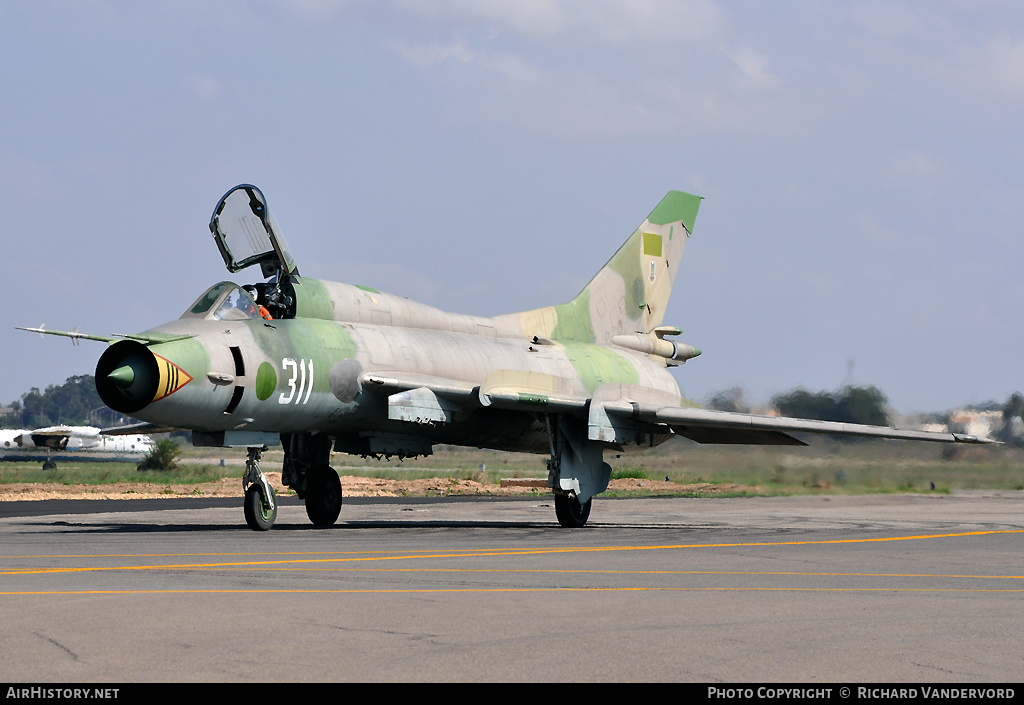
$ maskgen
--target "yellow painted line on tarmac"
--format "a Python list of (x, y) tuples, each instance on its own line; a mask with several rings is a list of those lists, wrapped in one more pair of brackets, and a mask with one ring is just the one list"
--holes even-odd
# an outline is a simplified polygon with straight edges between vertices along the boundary
[(774, 592), (879, 592), (890, 593), (901, 592), (924, 593), (1024, 593), (1024, 589), (956, 588), (898, 588), (876, 587), (852, 588), (818, 587), (746, 587), (698, 586), (674, 587), (666, 586), (643, 587), (545, 587), (523, 588), (508, 587), (476, 588), (418, 588), (396, 589), (193, 589), (186, 588), (178, 589), (110, 590), (0, 591), (0, 596), (89, 595), (153, 595), (176, 594), (405, 594), (530, 593), (576, 593), (621, 592), (742, 592), (751, 591)]
[[(50, 554), (3, 556), (2, 560), (18, 559), (91, 558), (132, 558), (155, 557), (190, 557), (223, 556), (335, 556), (376, 554), (385, 555), (388, 551), (314, 551), (270, 552), (260, 551), (256, 552), (242, 552), (230, 553), (218, 552), (200, 553), (190, 552), (168, 553), (143, 553), (121, 554), (115, 553), (93, 554)], [(433, 552), (433, 549), (420, 549), (406, 552), (411, 554)], [(465, 549), (467, 553), (474, 551), (490, 551), (494, 549)]]
[(1024, 580), (1024, 575), (995, 575), (883, 573), (770, 571), (712, 571), (630, 570), (572, 569), (464, 568), (430, 567), (369, 568), (344, 566), (318, 568), (298, 567), (280, 567), (272, 566), (268, 570), (285, 571), (306, 571), (423, 573), (437, 572), (446, 573), (554, 574), (637, 575), (697, 576), (701, 575), (724, 576), (771, 576), (895, 578), (929, 578), (1007, 580)]
[[(1009, 529), (1005, 530), (987, 530), (970, 532), (852, 539), (836, 539), (813, 541), (713, 543), (709, 544), (670, 544), (646, 546), (616, 546), (507, 549), (503, 551), (522, 552), (545, 552), (647, 550), (696, 548), (802, 545), (813, 544), (831, 544), (900, 541), (1002, 534), (1024, 533), (1024, 529)], [(192, 552), (127, 554), (49, 554), (5, 556), (2, 560), (54, 558), (113, 558), (234, 556), (310, 556), (387, 555), (388, 551), (320, 551), (270, 552), (261, 551), (228, 553), (219, 552), (199, 553)], [(466, 555), (495, 555), (495, 549), (460, 549), (459, 553)], [(430, 549), (421, 549), (404, 552), (415, 558), (418, 554), (431, 554), (435, 552)]]
[[(893, 537), (771, 542), (744, 542), (697, 544), (672, 544), (645, 546), (566, 547), (436, 552), (420, 553), (413, 551), (398, 556), (375, 552), (368, 556), (363, 552), (354, 552), (351, 557), (286, 558), (277, 560), (234, 561), (210, 563), (193, 563), (117, 566), (96, 566), (29, 568), (0, 571), (0, 575), (21, 575), (115, 571), (214, 569), (292, 565), (308, 566), (312, 564), (415, 560), (420, 559), (443, 559), (579, 553), (692, 549), (750, 547), (773, 547), (807, 545), (832, 545), (916, 541), (934, 539), (1024, 533), (1024, 529), (1011, 529)], [(258, 553), (254, 554), (201, 554), (206, 555), (310, 555), (323, 556), (323, 553), (277, 554)], [(128, 555), (95, 556), (106, 558), (120, 557), (141, 558), (147, 555)], [(164, 554), (174, 556), (191, 554)]]

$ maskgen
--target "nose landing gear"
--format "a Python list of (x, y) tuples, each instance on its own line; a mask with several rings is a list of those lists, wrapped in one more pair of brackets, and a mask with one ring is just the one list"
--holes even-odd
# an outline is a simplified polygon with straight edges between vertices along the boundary
[(262, 454), (266, 447), (248, 447), (248, 455), (245, 472), (243, 476), (243, 487), (245, 495), (244, 504), (244, 513), (247, 525), (253, 530), (264, 531), (270, 529), (276, 520), (277, 508), (275, 492), (264, 474), (259, 467)]

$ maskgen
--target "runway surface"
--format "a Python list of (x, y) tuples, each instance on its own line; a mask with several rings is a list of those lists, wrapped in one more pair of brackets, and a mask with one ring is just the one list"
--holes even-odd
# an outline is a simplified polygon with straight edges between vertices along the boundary
[(239, 501), (176, 499), (0, 503), (0, 680), (16, 682), (245, 681), (435, 681), (966, 682), (1022, 680), (1021, 635), (1024, 631), (1024, 492), (978, 492), (953, 495), (723, 499), (596, 499), (588, 528), (570, 531), (556, 526), (551, 497), (514, 498), (346, 500), (338, 526), (314, 530), (297, 500), (284, 499), (275, 528), (262, 534), (246, 530)]

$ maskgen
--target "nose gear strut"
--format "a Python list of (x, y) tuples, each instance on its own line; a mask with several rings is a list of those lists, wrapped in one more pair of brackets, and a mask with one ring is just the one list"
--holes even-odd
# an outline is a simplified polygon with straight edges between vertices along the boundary
[(269, 530), (276, 520), (277, 509), (275, 493), (266, 476), (260, 469), (259, 465), (263, 452), (267, 447), (248, 447), (245, 473), (243, 474), (244, 510), (247, 525), (254, 530)]

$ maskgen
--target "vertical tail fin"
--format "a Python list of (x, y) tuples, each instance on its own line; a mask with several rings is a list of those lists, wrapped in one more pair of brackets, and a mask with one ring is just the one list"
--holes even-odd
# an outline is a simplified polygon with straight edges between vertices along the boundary
[(569, 303), (518, 314), (523, 327), (528, 334), (559, 340), (572, 340), (608, 344), (614, 335), (639, 332), (646, 333), (661, 325), (686, 241), (692, 233), (701, 197), (678, 191), (670, 191), (583, 290)]

